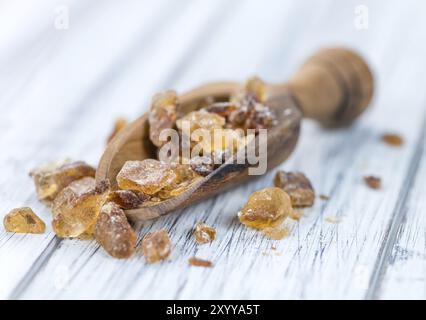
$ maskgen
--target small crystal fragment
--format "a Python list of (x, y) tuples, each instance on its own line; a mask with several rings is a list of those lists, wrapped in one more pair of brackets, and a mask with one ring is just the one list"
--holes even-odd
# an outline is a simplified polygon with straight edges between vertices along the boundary
[(216, 237), (216, 230), (213, 228), (204, 223), (200, 222), (198, 222), (195, 227), (194, 233), (195, 241), (199, 244), (206, 244), (212, 242)]
[(326, 218), (325, 216), (325, 221), (332, 224), (336, 224), (341, 222), (341, 219), (339, 217), (333, 216), (327, 216)]
[(40, 234), (45, 232), (45, 223), (35, 214), (31, 208), (27, 207), (23, 207), (21, 208), (17, 208), (12, 210), (5, 216), (3, 221), (6, 231), (10, 232), (23, 233), (27, 233)]
[(96, 222), (101, 207), (107, 198), (109, 185), (105, 182), (96, 187), (95, 178), (87, 177), (71, 183), (58, 194), (53, 203), (52, 209), (54, 217), (52, 223), (54, 232), (60, 237), (77, 237), (91, 229)]
[(166, 259), (170, 255), (171, 251), (171, 242), (168, 233), (164, 228), (160, 230), (148, 233), (144, 238), (141, 245), (145, 258), (148, 263), (154, 263)]
[(368, 187), (372, 188), (373, 189), (380, 189), (381, 187), (381, 179), (379, 177), (371, 176), (366, 176), (365, 175), (364, 180)]
[(149, 122), (149, 131), (150, 139), (155, 146), (160, 147), (166, 143), (166, 141), (161, 141), (160, 136), (161, 132), (166, 129), (170, 129), (174, 127), (178, 113), (179, 104), (178, 99), (177, 93), (174, 91), (166, 91), (155, 95), (152, 102), (151, 109), (148, 120)]
[(197, 173), (202, 176), (206, 176), (210, 174), (214, 169), (213, 161), (210, 157), (206, 156), (194, 156), (190, 161), (190, 165), (193, 171)]
[(134, 209), (140, 206), (141, 204), (149, 199), (149, 196), (146, 195), (140, 192), (134, 192), (130, 190), (117, 190), (109, 193), (108, 197), (108, 201), (114, 202), (115, 203), (121, 208), (125, 210)]
[(135, 249), (137, 236), (130, 225), (123, 210), (116, 204), (112, 202), (108, 202), (102, 206), (99, 216), (94, 229), (94, 236), (97, 241), (110, 255), (116, 258), (127, 258), (132, 255)]
[(195, 257), (191, 257), (188, 261), (188, 262), (191, 266), (204, 267), (212, 267), (213, 265), (211, 261), (200, 259)]
[(66, 160), (64, 161), (58, 161), (49, 163), (45, 165), (41, 166), (30, 172), (30, 176), (33, 178), (38, 196), (39, 199), (49, 203), (54, 200), (54, 199), (60, 191), (74, 181), (86, 177), (94, 177), (96, 172), (94, 168), (82, 161), (72, 162)]
[(319, 196), (321, 200), (326, 201), (327, 201), (331, 198), (330, 197), (322, 194)]
[(258, 77), (251, 77), (246, 83), (245, 88), (245, 92), (247, 96), (253, 97), (256, 101), (261, 102), (267, 101), (266, 100), (267, 96), (266, 91), (266, 86), (265, 82)]
[(112, 131), (108, 138), (107, 142), (109, 143), (119, 132), (127, 126), (128, 122), (126, 119), (120, 117), (116, 119), (116, 120)]
[(404, 140), (403, 139), (400, 135), (392, 133), (387, 133), (382, 135), (382, 141), (389, 145), (397, 147), (401, 146), (404, 144)]
[(290, 172), (278, 171), (274, 179), (274, 184), (275, 186), (283, 189), (287, 193), (288, 193), (291, 199), (293, 207), (309, 207), (313, 205), (315, 197), (315, 193), (311, 184), (307, 177), (303, 173), (297, 172)]
[(122, 168), (117, 177), (118, 186), (122, 189), (136, 191), (149, 195), (153, 195), (162, 189), (176, 179), (176, 175), (175, 173), (169, 164), (152, 159), (146, 159), (141, 161), (127, 161)]
[(280, 188), (273, 187), (260, 190), (253, 193), (249, 198), (247, 202), (238, 214), (240, 222), (249, 227), (257, 229), (264, 229), (268, 227), (273, 227), (280, 224), (282, 221), (290, 215), (293, 209), (292, 208), (290, 197)]
[(227, 118), (231, 113), (237, 109), (237, 107), (235, 103), (227, 102), (215, 102), (217, 103), (213, 103), (204, 109), (206, 110), (206, 111), (217, 114), (225, 118)]
[(198, 111), (194, 111), (189, 113), (183, 117), (177, 120), (176, 124), (179, 129), (182, 130), (184, 129), (184, 124), (185, 122), (189, 124), (189, 128), (191, 133), (198, 129), (204, 129), (212, 132), (215, 129), (220, 129), (224, 127), (225, 123), (225, 118), (217, 114), (208, 112), (204, 108)]
[(290, 232), (290, 230), (286, 227), (274, 227), (270, 228), (267, 228), (263, 230), (263, 234), (268, 238), (272, 240), (281, 240), (286, 237), (289, 236)]

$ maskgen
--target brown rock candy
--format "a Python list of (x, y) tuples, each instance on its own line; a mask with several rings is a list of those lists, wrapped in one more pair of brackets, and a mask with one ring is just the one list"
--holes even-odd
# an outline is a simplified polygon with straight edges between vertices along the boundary
[(204, 267), (212, 267), (213, 265), (213, 263), (212, 262), (207, 260), (201, 259), (195, 257), (191, 257), (188, 261), (188, 262), (191, 266)]
[(274, 185), (282, 189), (290, 196), (293, 207), (309, 207), (313, 205), (315, 198), (315, 193), (313, 188), (309, 180), (303, 173), (299, 172), (292, 172), (278, 171), (274, 179)]
[(203, 129), (211, 131), (215, 129), (220, 129), (224, 127), (225, 123), (225, 118), (217, 114), (208, 112), (204, 109), (199, 110), (191, 112), (179, 119), (178, 119), (176, 123), (178, 128), (181, 130), (183, 129), (183, 125), (185, 121), (189, 123), (191, 133), (198, 129)]
[(171, 250), (171, 243), (169, 235), (165, 229), (162, 229), (157, 231), (151, 232), (146, 235), (142, 241), (141, 245), (145, 258), (148, 263), (154, 263), (165, 259), (170, 256)]
[(215, 102), (205, 108), (206, 111), (217, 114), (225, 118), (227, 118), (231, 113), (237, 109), (237, 107), (235, 103), (229, 102)]
[(122, 189), (140, 192), (149, 195), (153, 195), (162, 189), (176, 179), (176, 175), (169, 164), (152, 159), (147, 159), (140, 161), (127, 161), (117, 175), (117, 180), (118, 186)]
[(195, 227), (194, 234), (195, 241), (199, 244), (206, 244), (212, 242), (216, 237), (216, 230), (213, 228), (204, 223), (200, 222), (198, 222)]
[(387, 144), (391, 146), (398, 147), (403, 145), (404, 144), (404, 140), (400, 135), (393, 133), (386, 133), (382, 135), (382, 141)]
[(124, 212), (118, 205), (112, 202), (108, 202), (102, 206), (102, 207), (94, 229), (94, 235), (97, 242), (112, 256), (116, 258), (127, 258), (131, 256), (135, 250), (137, 236), (130, 225)]
[(149, 136), (150, 134), (150, 139), (155, 146), (160, 147), (166, 143), (165, 141), (160, 141), (159, 137), (163, 129), (170, 129), (174, 127), (177, 118), (179, 105), (177, 93), (174, 91), (166, 91), (161, 93), (156, 94), (153, 98), (148, 120), (149, 121), (150, 129)]
[(52, 162), (37, 168), (30, 172), (30, 176), (33, 178), (36, 188), (37, 194), (39, 199), (48, 203), (54, 200), (54, 199), (60, 191), (74, 181), (86, 177), (94, 177), (96, 172), (94, 168), (82, 161), (72, 162), (66, 160), (64, 161), (60, 161)]
[(52, 222), (54, 232), (60, 237), (77, 237), (90, 230), (95, 224), (99, 214), (100, 209), (106, 200), (108, 193), (108, 184), (104, 182), (97, 186), (94, 178), (88, 177), (73, 182), (63, 189), (54, 200), (52, 208), (54, 218)]
[(35, 214), (31, 208), (27, 207), (23, 207), (21, 208), (17, 208), (12, 210), (5, 216), (3, 221), (4, 225), (6, 231), (10, 232), (23, 233), (27, 233), (40, 234), (45, 232), (46, 227), (44, 222)]
[(370, 187), (372, 189), (380, 189), (381, 187), (381, 179), (379, 177), (373, 176), (366, 176), (365, 175), (364, 180), (368, 187)]
[(140, 192), (134, 192), (130, 190), (116, 190), (111, 192), (110, 192), (108, 196), (108, 201), (114, 202), (115, 203), (121, 208), (125, 210), (134, 209), (138, 207), (143, 203), (149, 199), (149, 196), (146, 195)]
[(280, 224), (282, 221), (290, 215), (293, 209), (292, 208), (290, 197), (280, 188), (273, 187), (260, 190), (253, 193), (249, 198), (247, 202), (238, 214), (239, 219), (242, 224), (255, 229), (264, 229), (269, 227), (273, 227)]
[(202, 176), (206, 176), (208, 175), (214, 170), (214, 166), (213, 161), (210, 157), (206, 156), (197, 156), (190, 159), (189, 163), (193, 171)]

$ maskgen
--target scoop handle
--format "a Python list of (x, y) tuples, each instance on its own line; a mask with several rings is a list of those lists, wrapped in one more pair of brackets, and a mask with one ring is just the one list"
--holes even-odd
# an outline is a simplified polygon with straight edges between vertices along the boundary
[(374, 82), (372, 73), (368, 65), (363, 58), (353, 51), (345, 48), (329, 48), (321, 50), (306, 60), (306, 61), (289, 81), (285, 84), (271, 86), (271, 94), (279, 94), (279, 92), (290, 91), (299, 107), (302, 111), (305, 117), (314, 119), (326, 126), (338, 127), (347, 125), (351, 123), (368, 107), (373, 95)]

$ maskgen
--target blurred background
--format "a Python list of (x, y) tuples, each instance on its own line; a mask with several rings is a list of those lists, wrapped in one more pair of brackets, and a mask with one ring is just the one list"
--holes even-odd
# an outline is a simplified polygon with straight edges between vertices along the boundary
[[(37, 0), (0, 0), (0, 210), (5, 213), (13, 207), (31, 204), (43, 218), (49, 217), (48, 211), (37, 202), (32, 183), (26, 173), (43, 162), (67, 157), (84, 160), (96, 165), (102, 153), (115, 119), (120, 116), (133, 120), (148, 109), (152, 95), (161, 90), (172, 89), (183, 92), (203, 83), (218, 80), (244, 80), (255, 74), (269, 82), (282, 82), (289, 78), (303, 61), (317, 49), (328, 46), (345, 46), (355, 49), (370, 63), (376, 77), (376, 93), (372, 106), (350, 130), (327, 131), (311, 121), (304, 122), (301, 138), (295, 153), (285, 164), (286, 168), (304, 171), (313, 182), (319, 194), (342, 193), (342, 199), (332, 203), (355, 222), (340, 236), (341, 246), (352, 242), (354, 234), (365, 240), (371, 236), (374, 244), (346, 257), (360, 257), (367, 281), (371, 276), (383, 235), (414, 154), (422, 143), (425, 110), (426, 56), (426, 2), (418, 0), (284, 0), (120, 0)], [(284, 297), (305, 296), (363, 297), (366, 288), (353, 286), (350, 278), (336, 272), (339, 268), (350, 270), (360, 263), (349, 260), (346, 265), (340, 260), (328, 273), (305, 270), (312, 278), (312, 291), (306, 292), (297, 277), (290, 278), (295, 289)], [(19, 239), (4, 246), (0, 255), (10, 258), (0, 291), (0, 297), (8, 295), (29, 268), (27, 262), (35, 261), (45, 247), (53, 252), (51, 232), (46, 239), (28, 240), (35, 245), (32, 249)], [(360, 189), (359, 177), (363, 172), (392, 177), (392, 184), (385, 185), (386, 201)], [(397, 132), (405, 138), (406, 145), (397, 157), (387, 149), (377, 148), (377, 138), (385, 131)], [(230, 194), (238, 198), (232, 205), (232, 215), (256, 186), (252, 186)], [(356, 224), (359, 211), (370, 217), (363, 230)], [(324, 281), (333, 285), (330, 291), (321, 291)], [(254, 292), (270, 293), (265, 285), (264, 289), (254, 286)], [(347, 181), (346, 189), (332, 189), (343, 181)], [(0, 235), (0, 243), (5, 244), (9, 236), (4, 233)], [(300, 244), (288, 241), (286, 245), (296, 248)], [(224, 203), (232, 203), (228, 195)], [(216, 209), (210, 214), (220, 216)], [(236, 297), (228, 291), (227, 297)]]

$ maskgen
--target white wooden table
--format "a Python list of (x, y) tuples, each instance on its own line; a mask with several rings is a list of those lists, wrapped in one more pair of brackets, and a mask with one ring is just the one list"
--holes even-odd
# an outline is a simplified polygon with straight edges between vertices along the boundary
[[(149, 230), (164, 227), (171, 231), (173, 252), (169, 261), (148, 266), (140, 253), (125, 261), (111, 259), (95, 242), (57, 239), (48, 224), (47, 233), (38, 236), (7, 233), (0, 226), (0, 299), (59, 298), (138, 298), (207, 299), (244, 298), (303, 299), (426, 298), (426, 159), (425, 150), (426, 22), (424, 15), (426, 4), (422, 1), (259, 1), (227, 0), (136, 1), (70, 1), (13, 1), (0, 1), (0, 218), (15, 206), (30, 206), (46, 221), (50, 221), (50, 213), (36, 198), (28, 170), (45, 161), (69, 157), (96, 164), (105, 146), (105, 140), (116, 116), (124, 116), (133, 119), (145, 111), (152, 95), (157, 91), (173, 88), (181, 92), (201, 83), (221, 79), (243, 80), (255, 73), (268, 81), (282, 81), (288, 78), (302, 61), (317, 48), (337, 44), (355, 48), (371, 62), (377, 78), (377, 94), (370, 110), (350, 129), (328, 131), (309, 121), (303, 122), (302, 135), (295, 152), (280, 168), (305, 172), (312, 181), (317, 193), (331, 196), (329, 201), (317, 200), (300, 221), (291, 223), (291, 236), (275, 242), (239, 224), (235, 214), (252, 191), (271, 185), (272, 174), (175, 214), (141, 225), (140, 238)], [(200, 219), (217, 228), (219, 237), (210, 246), (196, 246), (191, 237), (191, 229)], [(406, 141), (402, 149), (383, 145), (379, 138), (385, 130), (400, 133)], [(368, 29), (356, 28), (356, 7), (362, 4), (367, 6), (369, 15)], [(368, 189), (361, 179), (368, 173), (383, 178), (383, 189), (376, 191)], [(212, 269), (189, 267), (186, 260), (193, 255), (214, 261)], [(342, 220), (336, 224), (326, 222), (329, 215)], [(67, 12), (70, 26), (65, 27)]]

